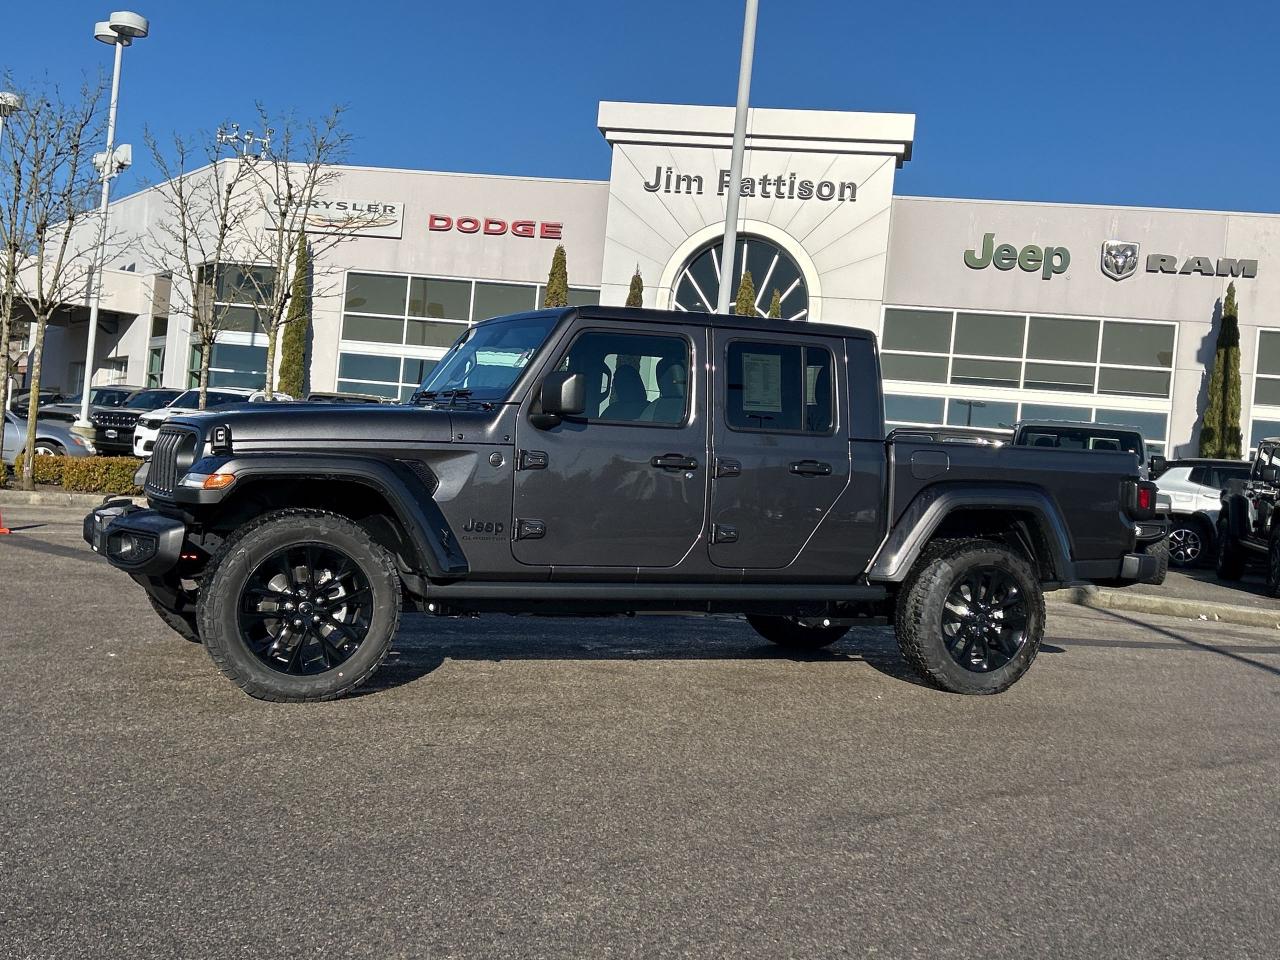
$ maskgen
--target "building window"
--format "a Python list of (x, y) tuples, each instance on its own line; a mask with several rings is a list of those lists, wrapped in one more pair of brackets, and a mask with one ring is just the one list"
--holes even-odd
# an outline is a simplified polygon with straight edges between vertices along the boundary
[(1170, 397), (1176, 325), (1172, 323), (933, 310), (886, 307), (882, 333), (882, 366), (884, 379), (1063, 393), (1108, 394), (1166, 399)]
[[(774, 292), (778, 293), (781, 302), (780, 317), (789, 320), (807, 319), (809, 306), (807, 286), (800, 268), (790, 254), (773, 242), (754, 235), (739, 235), (734, 262), (733, 291), (731, 303), (735, 300), (744, 271), (750, 270), (756, 292), (755, 315), (764, 317), (768, 315)], [(691, 256), (677, 276), (673, 296), (673, 306), (676, 310), (696, 312), (715, 312), (719, 291), (721, 241), (715, 240), (705, 245)]]
[(146, 381), (146, 386), (153, 388), (162, 386), (165, 354), (165, 346), (149, 347)]
[[(405, 400), (416, 389), (439, 358), (465, 333), (471, 323), (506, 314), (530, 311), (541, 308), (542, 288), (539, 284), (352, 272), (347, 273), (341, 333), (341, 352), (337, 388), (344, 392), (371, 393)], [(373, 367), (359, 365), (343, 368), (344, 358), (374, 357), (401, 365), (394, 374), (389, 366), (377, 368), (377, 376), (365, 376)], [(569, 305), (598, 304), (598, 289), (569, 287)]]
[[(210, 359), (208, 386), (213, 387), (237, 387), (255, 389), (263, 389), (266, 379), (266, 347), (219, 342), (214, 344)], [(192, 346), (190, 356), (188, 387), (194, 388), (199, 386), (201, 352), (199, 346)]]

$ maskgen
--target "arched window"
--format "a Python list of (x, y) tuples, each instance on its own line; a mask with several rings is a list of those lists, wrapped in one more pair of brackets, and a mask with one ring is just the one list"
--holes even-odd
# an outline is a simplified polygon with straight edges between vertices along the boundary
[[(757, 316), (767, 316), (776, 290), (780, 299), (780, 318), (790, 320), (802, 320), (808, 317), (808, 292), (802, 273), (793, 258), (777, 244), (756, 235), (739, 235), (734, 263), (734, 278), (730, 301), (732, 310), (744, 270), (750, 270), (756, 293), (755, 306)], [(717, 240), (704, 246), (692, 255), (678, 274), (674, 288), (673, 307), (679, 311), (714, 312), (719, 293), (721, 241)]]

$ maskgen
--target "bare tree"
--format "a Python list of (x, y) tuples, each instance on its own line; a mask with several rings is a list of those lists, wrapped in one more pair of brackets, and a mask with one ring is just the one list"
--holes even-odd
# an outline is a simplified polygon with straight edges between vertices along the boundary
[[(144, 248), (144, 257), (155, 270), (171, 277), (171, 312), (189, 316), (199, 355), (199, 409), (206, 407), (210, 362), (214, 345), (235, 307), (231, 304), (248, 284), (232, 275), (245, 255), (245, 239), (255, 226), (251, 221), (257, 205), (252, 191), (247, 191), (249, 168), (239, 160), (219, 158), (219, 141), (200, 149), (193, 141), (174, 133), (167, 151), (149, 130), (144, 139), (163, 181), (156, 188), (161, 208)], [(202, 164), (193, 170), (193, 162)]]
[[(17, 270), (24, 252), (28, 247), (26, 212), (23, 202), (23, 173), (17, 151), (10, 150), (5, 161), (4, 137), (0, 137), (0, 205), (0, 408), (7, 404), (8, 386), (12, 373), (11, 350), (16, 328), (14, 310), (17, 300)], [(17, 92), (17, 87), (10, 74), (6, 73), (0, 77), (0, 89)], [(4, 431), (0, 428), (0, 461), (3, 457)], [(12, 138), (14, 128), (11, 122), (4, 131)], [(21, 103), (26, 97), (19, 93)]]
[(262, 228), (249, 236), (252, 262), (265, 267), (255, 296), (258, 319), (267, 337), (266, 392), (269, 399), (275, 391), (276, 359), (280, 336), (289, 321), (289, 302), (295, 288), (296, 250), (301, 236), (308, 245), (312, 267), (311, 294), (313, 299), (327, 293), (322, 281), (324, 254), (378, 220), (379, 211), (351, 211), (342, 221), (313, 222), (313, 204), (325, 196), (343, 174), (336, 165), (346, 159), (351, 137), (343, 127), (344, 107), (335, 107), (320, 119), (300, 121), (290, 114), (274, 119), (258, 104), (259, 121), (270, 136), (270, 146), (262, 155), (247, 164), (253, 175), (258, 203), (264, 212)]
[(64, 96), (54, 87), (28, 102), (24, 111), (8, 119), (14, 125), (12, 145), (15, 175), (22, 180), (16, 224), (23, 239), (14, 278), (15, 294), (36, 327), (29, 357), (30, 393), (22, 488), (33, 489), (33, 456), (45, 334), (53, 313), (82, 295), (94, 262), (93, 252), (100, 235), (97, 223), (87, 222), (100, 181), (92, 162), (93, 149), (101, 139), (104, 116), (105, 84), (100, 80), (85, 83), (75, 96)]

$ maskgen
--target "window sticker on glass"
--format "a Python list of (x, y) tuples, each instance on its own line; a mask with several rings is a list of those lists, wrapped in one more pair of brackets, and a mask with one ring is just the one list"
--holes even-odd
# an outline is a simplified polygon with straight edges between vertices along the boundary
[(759, 354), (743, 352), (742, 357), (743, 383), (743, 397), (742, 408), (744, 412), (759, 413), (782, 413), (781, 369), (782, 365), (782, 357), (775, 354)]

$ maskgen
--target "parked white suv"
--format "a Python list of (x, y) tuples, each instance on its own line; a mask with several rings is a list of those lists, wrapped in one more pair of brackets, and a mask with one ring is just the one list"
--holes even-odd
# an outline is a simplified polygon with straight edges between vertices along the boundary
[[(199, 413), (199, 389), (192, 389), (187, 391), (167, 406), (150, 412), (139, 418), (133, 433), (133, 452), (136, 457), (146, 459), (150, 457), (155, 440), (161, 426), (172, 416)], [(243, 388), (220, 387), (207, 390), (206, 410), (236, 404), (267, 401), (265, 391)], [(292, 401), (293, 397), (276, 391), (273, 398), (277, 401)]]
[(1160, 492), (1168, 495), (1170, 503), (1170, 528), (1168, 536), (1171, 564), (1186, 567), (1209, 561), (1215, 554), (1215, 532), (1222, 491), (1232, 479), (1247, 479), (1251, 464), (1242, 461), (1219, 459), (1183, 459), (1169, 461), (1166, 469), (1154, 479)]

